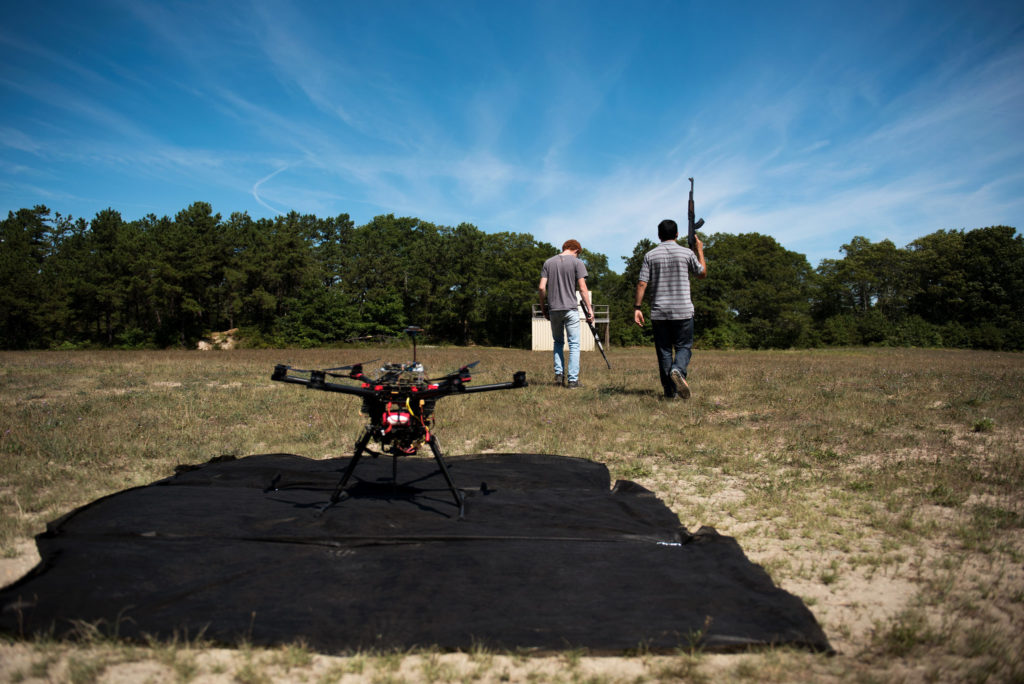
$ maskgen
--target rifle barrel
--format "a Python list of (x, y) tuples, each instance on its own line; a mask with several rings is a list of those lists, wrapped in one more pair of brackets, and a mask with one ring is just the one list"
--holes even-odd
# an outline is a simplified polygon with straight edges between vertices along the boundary
[[(595, 340), (595, 342), (608, 368), (611, 369), (611, 366), (606, 355), (596, 326), (588, 320), (586, 322), (591, 330)], [(583, 310), (585, 320), (589, 315), (589, 309), (583, 297), (581, 296), (580, 301), (580, 305)]]

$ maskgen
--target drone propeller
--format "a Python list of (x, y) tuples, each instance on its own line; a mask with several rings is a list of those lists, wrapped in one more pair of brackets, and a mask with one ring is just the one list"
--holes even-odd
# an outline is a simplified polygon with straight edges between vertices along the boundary
[(439, 382), (449, 380), (456, 378), (463, 378), (463, 376), (468, 375), (468, 371), (480, 363), (480, 361), (478, 360), (464, 366), (442, 377), (431, 380), (429, 382)]
[(297, 368), (293, 366), (282, 364), (278, 364), (277, 367), (282, 369), (286, 371), (293, 371), (299, 373), (310, 373), (314, 371), (310, 369), (305, 369)]
[(352, 364), (346, 366), (324, 369), (324, 372), (335, 377), (346, 377), (333, 371), (348, 371), (357, 368), (361, 368), (366, 365), (374, 363), (380, 359), (375, 359), (371, 361)]
[[(326, 369), (321, 370), (307, 369), (303, 369), (288, 365), (282, 364), (278, 364), (279, 372), (283, 374), (290, 372), (312, 374), (322, 374), (322, 376), (329, 376), (338, 378), (355, 377), (359, 377), (363, 374), (361, 370), (364, 365), (375, 363), (377, 359), (371, 361)], [(358, 369), (358, 375), (353, 376), (351, 373), (340, 373), (335, 371), (350, 371), (354, 369)]]

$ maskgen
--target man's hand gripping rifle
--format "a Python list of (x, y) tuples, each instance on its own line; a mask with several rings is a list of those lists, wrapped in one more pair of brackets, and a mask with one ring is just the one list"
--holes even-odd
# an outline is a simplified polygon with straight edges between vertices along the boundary
[[(371, 440), (380, 444), (382, 451), (393, 455), (393, 480), (397, 473), (397, 457), (415, 453), (419, 444), (424, 442), (430, 446), (434, 458), (452, 494), (461, 519), (464, 514), (464, 497), (455, 485), (445, 462), (436, 437), (432, 432), (434, 406), (437, 399), (454, 394), (465, 394), (518, 388), (528, 386), (525, 371), (516, 371), (511, 381), (470, 387), (466, 385), (471, 379), (470, 370), (476, 363), (469, 364), (442, 378), (427, 379), (422, 366), (414, 361), (409, 364), (387, 364), (381, 368), (377, 378), (365, 376), (362, 363), (324, 370), (303, 370), (280, 364), (275, 366), (271, 380), (303, 385), (310, 389), (353, 395), (362, 398), (362, 411), (370, 420), (355, 446), (355, 450), (332, 495), (328, 507), (340, 501), (344, 490), (364, 452), (374, 456), (378, 455), (367, 448)], [(356, 380), (358, 385), (335, 382), (332, 378)]]

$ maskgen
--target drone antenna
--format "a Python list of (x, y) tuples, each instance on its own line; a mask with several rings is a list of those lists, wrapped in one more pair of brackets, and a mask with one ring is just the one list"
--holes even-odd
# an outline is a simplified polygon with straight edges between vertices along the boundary
[(413, 347), (413, 363), (415, 364), (417, 360), (416, 357), (417, 348), (416, 343), (416, 338), (418, 334), (423, 332), (423, 329), (417, 326), (410, 326), (405, 329), (405, 332), (409, 334), (412, 339)]

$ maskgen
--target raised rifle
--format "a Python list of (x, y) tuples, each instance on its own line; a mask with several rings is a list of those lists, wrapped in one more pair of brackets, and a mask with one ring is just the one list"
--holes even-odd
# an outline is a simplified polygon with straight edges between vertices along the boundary
[(581, 294), (580, 301), (580, 306), (582, 307), (584, 318), (592, 332), (597, 346), (609, 369), (611, 369), (611, 365), (607, 358), (597, 329), (596, 328), (595, 324), (588, 320), (590, 316), (585, 298)]
[(688, 234), (687, 238), (688, 246), (691, 250), (695, 250), (696, 246), (696, 231), (704, 225), (704, 219), (702, 218), (695, 222), (695, 212), (693, 192), (694, 178), (690, 177), (689, 180), (691, 185), (689, 193), (688, 208)]

